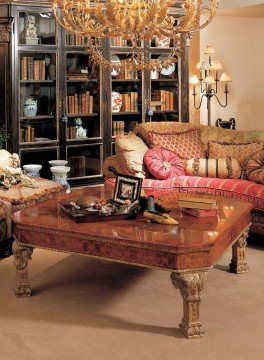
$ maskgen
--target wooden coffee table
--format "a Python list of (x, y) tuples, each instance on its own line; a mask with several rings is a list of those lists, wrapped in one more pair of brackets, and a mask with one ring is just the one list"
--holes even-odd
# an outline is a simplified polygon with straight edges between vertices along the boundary
[(230, 265), (230, 271), (237, 273), (244, 273), (248, 271), (245, 256), (246, 239), (249, 233), (251, 204), (228, 198), (216, 198), (218, 205), (218, 218), (204, 218), (196, 219), (188, 215), (182, 215), (177, 207), (177, 194), (173, 192), (161, 193), (166, 205), (174, 208), (170, 215), (178, 220), (179, 225), (164, 225), (149, 223), (143, 218), (131, 220), (80, 223), (76, 223), (59, 210), (57, 202), (67, 199), (78, 199), (84, 196), (93, 195), (104, 198), (112, 198), (112, 189), (101, 187), (78, 189), (72, 193), (27, 209), (22, 210), (13, 214), (13, 225), (15, 241), (13, 245), (13, 251), (15, 259), (16, 275), (14, 290), (17, 297), (30, 296), (31, 292), (28, 280), (28, 261), (31, 257), (34, 248), (49, 249), (74, 254), (86, 255), (91, 257), (158, 269), (170, 271), (173, 285), (180, 290), (183, 300), (183, 318), (180, 324), (180, 329), (187, 338), (194, 338), (203, 336), (204, 332), (200, 320), (200, 293), (203, 288), (208, 272), (232, 244), (232, 259)]

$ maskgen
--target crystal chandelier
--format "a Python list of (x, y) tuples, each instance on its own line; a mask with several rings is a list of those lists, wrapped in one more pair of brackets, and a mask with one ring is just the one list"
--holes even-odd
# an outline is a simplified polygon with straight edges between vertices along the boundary
[[(216, 11), (219, 0), (186, 0), (182, 1), (162, 0), (95, 0), (90, 2), (90, 0), (53, 0), (53, 9), (56, 19), (66, 30), (87, 38), (88, 42), (87, 47), (93, 61), (101, 65), (102, 68), (111, 70), (120, 68), (121, 64), (114, 64), (104, 56), (101, 46), (100, 40), (107, 38), (115, 38), (119, 37), (129, 41), (132, 46), (131, 53), (127, 64), (131, 69), (144, 70), (158, 70), (169, 67), (172, 63), (176, 62), (184, 46), (183, 35), (191, 36), (193, 32), (200, 30), (210, 23)], [(164, 60), (150, 60), (147, 53), (146, 48), (152, 39), (165, 37), (164, 36), (171, 39), (172, 46), (168, 55)], [(183, 12), (181, 17), (177, 19), (172, 15), (171, 10), (177, 3), (181, 3)]]

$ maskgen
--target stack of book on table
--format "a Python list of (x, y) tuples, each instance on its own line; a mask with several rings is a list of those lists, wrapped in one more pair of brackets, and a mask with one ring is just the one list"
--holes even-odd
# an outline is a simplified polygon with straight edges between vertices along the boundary
[(195, 217), (206, 217), (217, 216), (217, 204), (215, 200), (211, 199), (201, 198), (195, 197), (182, 197), (178, 199), (179, 205), (179, 206), (182, 212), (186, 214), (188, 214)]

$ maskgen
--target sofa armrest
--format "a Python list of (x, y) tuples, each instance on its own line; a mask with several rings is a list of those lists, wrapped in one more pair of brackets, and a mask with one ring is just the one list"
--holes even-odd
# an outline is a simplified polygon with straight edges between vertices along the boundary
[(103, 176), (104, 174), (104, 179), (106, 180), (110, 178), (115, 178), (117, 173), (123, 173), (123, 171), (119, 163), (118, 162), (116, 155), (114, 156), (112, 156), (105, 159), (102, 166)]

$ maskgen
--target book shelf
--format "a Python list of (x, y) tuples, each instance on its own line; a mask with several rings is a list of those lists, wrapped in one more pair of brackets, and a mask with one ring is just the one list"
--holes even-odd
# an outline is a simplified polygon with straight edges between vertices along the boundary
[[(0, 83), (0, 91), (5, 94), (6, 110), (0, 121), (6, 124), (7, 130), (11, 135), (8, 140), (8, 150), (20, 153), (22, 164), (38, 163), (42, 165), (41, 176), (51, 178), (48, 161), (56, 159), (67, 159), (71, 170), (69, 174), (71, 185), (97, 183), (103, 181), (101, 168), (103, 160), (115, 152), (115, 137), (132, 131), (137, 124), (146, 121), (160, 121), (165, 120), (188, 121), (188, 51), (186, 47), (183, 58), (178, 61), (170, 74), (152, 74), (147, 71), (140, 72), (128, 69), (127, 61), (131, 55), (132, 45), (129, 41), (118, 38), (109, 40), (105, 39), (101, 44), (103, 53), (114, 62), (119, 61), (122, 65), (120, 72), (104, 70), (92, 63), (86, 48), (87, 40), (75, 34), (69, 34), (56, 23), (48, 0), (39, 4), (34, 0), (21, 1), (17, 0), (0, 4), (0, 17), (13, 18), (13, 32), (8, 43), (0, 44), (0, 62), (5, 64), (5, 73), (0, 75), (5, 80)], [(148, 45), (147, 52), (149, 59), (154, 59), (167, 53), (170, 49), (153, 42)], [(30, 21), (35, 29), (35, 36), (29, 36)], [(148, 109), (153, 111), (152, 120), (148, 113)]]

